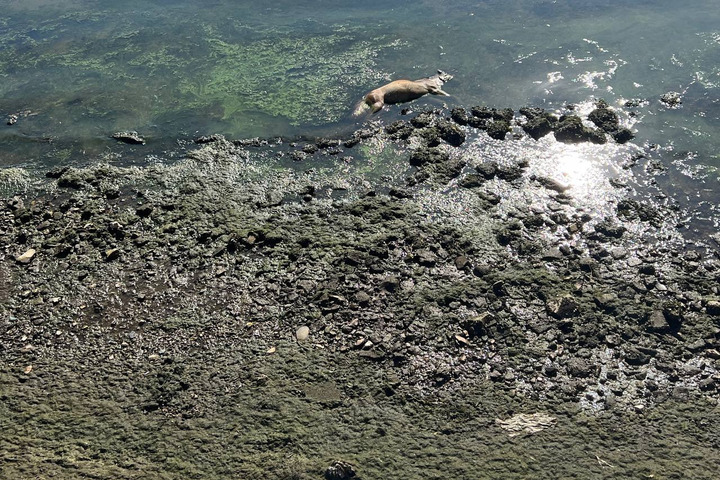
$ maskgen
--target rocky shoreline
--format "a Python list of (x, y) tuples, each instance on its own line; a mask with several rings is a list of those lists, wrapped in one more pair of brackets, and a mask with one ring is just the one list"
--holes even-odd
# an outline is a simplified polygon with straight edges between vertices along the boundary
[[(480, 107), (407, 113), (408, 120), (368, 123), (347, 138), (293, 142), (231, 141), (219, 135), (199, 138), (181, 162), (128, 169), (107, 164), (53, 169), (41, 186), (5, 197), (0, 217), (1, 393), (5, 420), (0, 447), (4, 473), (19, 478), (60, 475), (64, 478), (344, 478), (465, 478), (505, 478), (563, 472), (571, 478), (637, 478), (641, 476), (711, 478), (720, 462), (707, 454), (720, 446), (718, 396), (720, 385), (720, 263), (716, 244), (699, 250), (677, 230), (682, 211), (631, 188), (639, 172), (652, 171), (652, 154), (627, 143), (633, 136), (607, 104), (599, 102), (589, 115)], [(576, 158), (586, 147), (612, 149), (608, 164), (590, 167), (613, 172), (580, 189), (572, 176), (556, 174), (565, 144)], [(518, 413), (548, 413), (520, 443), (503, 426)]]

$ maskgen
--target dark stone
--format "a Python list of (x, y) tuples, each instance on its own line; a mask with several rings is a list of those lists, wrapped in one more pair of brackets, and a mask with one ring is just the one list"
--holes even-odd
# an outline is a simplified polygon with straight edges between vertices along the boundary
[(528, 120), (532, 120), (539, 117), (544, 117), (546, 113), (544, 109), (537, 107), (524, 107), (519, 110), (520, 114), (525, 116)]
[(574, 357), (569, 359), (566, 366), (569, 375), (580, 378), (584, 378), (588, 377), (592, 375), (595, 369), (591, 362), (586, 359)]
[(390, 138), (405, 140), (410, 137), (414, 130), (412, 126), (406, 121), (402, 120), (398, 120), (385, 127), (386, 133), (392, 137)]
[(708, 314), (716, 316), (720, 315), (720, 301), (715, 300), (711, 300), (707, 302), (706, 306), (706, 310)]
[(504, 140), (507, 132), (511, 131), (510, 125), (508, 121), (504, 120), (497, 120), (487, 125), (487, 132), (490, 137), (494, 139), (500, 140)]
[(417, 251), (415, 257), (415, 261), (421, 265), (430, 267), (435, 265), (437, 263), (438, 259), (437, 255), (431, 251), (426, 249), (421, 250)]
[(470, 116), (464, 108), (459, 107), (451, 109), (451, 117), (453, 121), (460, 125), (468, 125), (470, 122)]
[(699, 381), (698, 384), (698, 388), (702, 391), (710, 391), (715, 389), (716, 387), (716, 381), (713, 377), (709, 377), (707, 378)]
[(485, 177), (477, 174), (469, 174), (459, 180), (458, 185), (464, 188), (475, 188), (480, 186), (486, 181)]
[(334, 461), (326, 470), (324, 475), (326, 480), (347, 480), (356, 477), (356, 473), (354, 467), (350, 463), (342, 461)]
[(307, 144), (302, 147), (302, 151), (305, 153), (310, 155), (315, 153), (319, 150), (317, 146), (314, 144)]
[(212, 134), (214, 135), (196, 137), (193, 141), (196, 144), (205, 144), (217, 142), (223, 140), (224, 140), (224, 136), (217, 134)]
[(588, 114), (588, 119), (592, 122), (599, 128), (606, 132), (611, 133), (617, 131), (619, 128), (619, 120), (617, 114), (613, 111), (607, 108), (597, 108)]
[(65, 166), (63, 167), (56, 167), (52, 169), (46, 173), (46, 177), (50, 178), (57, 179), (63, 176), (70, 168), (70, 167)]
[(471, 112), (473, 116), (478, 118), (485, 119), (493, 119), (494, 109), (484, 106), (475, 106), (471, 108)]
[(475, 168), (478, 174), (488, 180), (494, 178), (498, 173), (499, 165), (495, 162), (489, 162), (480, 164)]
[(649, 275), (653, 276), (656, 275), (656, 268), (654, 264), (648, 263), (644, 263), (646, 264), (641, 265), (638, 272), (644, 275)]
[(145, 204), (138, 207), (137, 206), (136, 213), (137, 215), (144, 218), (149, 217), (152, 213), (155, 207), (151, 204)]
[(650, 362), (651, 358), (650, 356), (640, 351), (634, 347), (629, 347), (626, 351), (624, 356), (624, 360), (630, 365), (638, 366), (639, 365), (644, 365)]
[(336, 147), (340, 144), (340, 141), (336, 139), (322, 138), (320, 138), (316, 140), (315, 145), (320, 149), (325, 149), (329, 148)]
[(502, 199), (499, 195), (494, 192), (490, 192), (480, 191), (482, 192), (478, 192), (478, 197), (479, 197), (486, 202), (492, 205), (498, 205), (502, 200)]
[(543, 137), (552, 132), (553, 128), (553, 124), (548, 117), (544, 116), (541, 116), (530, 119), (527, 123), (522, 126), (523, 130), (533, 139), (537, 140)]
[(144, 145), (146, 142), (144, 138), (139, 135), (137, 131), (124, 131), (120, 132), (117, 132), (112, 135), (112, 138), (124, 143), (131, 144), (140, 144)]
[(290, 153), (290, 156), (292, 160), (298, 162), (306, 160), (308, 156), (308, 154), (302, 151), (294, 151)]
[(606, 139), (603, 133), (584, 126), (580, 117), (573, 115), (560, 117), (559, 123), (555, 127), (554, 133), (556, 140), (565, 143), (578, 143), (588, 141), (598, 144), (606, 143)]
[(595, 225), (595, 232), (605, 236), (605, 237), (618, 238), (622, 237), (626, 230), (624, 226), (616, 224), (609, 220), (605, 220)]
[(682, 103), (682, 95), (677, 92), (669, 92), (661, 95), (660, 101), (664, 104), (669, 108), (674, 109), (679, 108)]
[(523, 167), (519, 165), (499, 165), (497, 171), (497, 176), (502, 179), (509, 182), (521, 178), (523, 174)]
[(572, 317), (578, 314), (578, 303), (571, 295), (565, 295), (548, 300), (546, 304), (547, 311), (555, 318), (562, 319)]
[(434, 127), (422, 130), (420, 136), (425, 140), (427, 147), (436, 147), (438, 146), (443, 142), (439, 135), (438, 130)]
[(655, 310), (649, 315), (648, 322), (648, 326), (649, 330), (659, 333), (665, 333), (670, 332), (671, 328), (665, 316), (661, 310)]
[(449, 144), (456, 147), (460, 146), (466, 140), (466, 136), (462, 129), (455, 124), (445, 120), (438, 122), (437, 128), (440, 139), (441, 138)]
[(380, 287), (389, 292), (395, 292), (399, 287), (400, 281), (397, 277), (393, 276), (389, 276), (381, 281)]
[(410, 158), (410, 164), (414, 166), (419, 167), (429, 164), (436, 164), (445, 162), (449, 159), (449, 155), (445, 152), (436, 148), (423, 148), (421, 147), (413, 152)]
[(627, 128), (621, 128), (611, 134), (613, 138), (617, 143), (622, 144), (626, 143), (634, 138), (635, 136), (632, 131)]
[(422, 112), (410, 120), (413, 127), (418, 128), (423, 128), (431, 126), (436, 118), (434, 114), (430, 112)]

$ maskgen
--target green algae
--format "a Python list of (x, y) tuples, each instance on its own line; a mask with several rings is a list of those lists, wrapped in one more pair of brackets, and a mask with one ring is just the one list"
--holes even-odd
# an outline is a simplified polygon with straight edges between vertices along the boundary
[(181, 93), (190, 96), (196, 108), (214, 101), (222, 105), (225, 120), (245, 111), (260, 111), (268, 115), (285, 117), (294, 125), (305, 123), (315, 124), (335, 121), (347, 113), (347, 105), (351, 104), (357, 91), (378, 77), (373, 73), (373, 59), (380, 49), (392, 46), (392, 42), (379, 38), (360, 40), (346, 33), (332, 33), (308, 38), (293, 36), (265, 39), (247, 44), (232, 43), (216, 37), (206, 39), (209, 50), (209, 67), (207, 76), (181, 80), (179, 87)]

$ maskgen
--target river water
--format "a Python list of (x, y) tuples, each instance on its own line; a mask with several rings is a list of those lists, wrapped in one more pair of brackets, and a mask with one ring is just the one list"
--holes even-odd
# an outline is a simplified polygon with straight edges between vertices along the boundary
[[(15, 125), (0, 125), (0, 167), (44, 168), (67, 163), (85, 164), (121, 158), (141, 164), (178, 149), (176, 141), (219, 132), (234, 138), (312, 135), (342, 135), (360, 123), (350, 115), (354, 104), (369, 90), (391, 79), (424, 77), (441, 68), (455, 76), (445, 88), (452, 97), (421, 99), (413, 107), (482, 105), (518, 108), (529, 105), (558, 109), (570, 103), (589, 108), (596, 99), (605, 99), (637, 134), (634, 142), (640, 146), (656, 145), (662, 162), (676, 171), (666, 182), (693, 203), (715, 206), (720, 137), (714, 135), (720, 125), (720, 11), (715, 1), (630, 0), (493, 0), (441, 2), (419, 1), (278, 1), (267, 4), (221, 0), (199, 3), (185, 0), (111, 2), (106, 0), (6, 0), (0, 24), (0, 115), (17, 118)], [(108, 137), (117, 130), (136, 130), (149, 141), (143, 148), (129, 149)], [(669, 92), (679, 93), (682, 103), (671, 108), (660, 99)], [(399, 106), (375, 116), (388, 122), (399, 115)]]

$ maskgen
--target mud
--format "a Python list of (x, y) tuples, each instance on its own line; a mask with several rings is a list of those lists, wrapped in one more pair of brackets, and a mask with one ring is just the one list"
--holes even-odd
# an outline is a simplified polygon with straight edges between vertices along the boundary
[[(686, 212), (639, 183), (652, 174), (653, 153), (612, 138), (620, 128), (608, 111), (596, 114), (601, 130), (576, 115), (569, 123), (533, 108), (526, 114), (478, 107), (421, 113), (393, 125), (368, 124), (348, 138), (288, 141), (231, 141), (219, 135), (204, 137), (179, 162), (136, 168), (108, 164), (51, 170), (45, 179), (5, 182), (0, 225), (0, 470), (3, 478), (323, 478), (329, 466), (350, 464), (359, 478), (714, 478), (719, 460), (720, 265), (716, 243), (690, 238), (679, 226)], [(557, 176), (564, 155), (581, 164), (583, 151), (612, 152), (579, 176)], [(533, 414), (546, 420), (513, 437), (506, 426)], [(572, 127), (579, 133), (568, 146), (550, 138)]]

